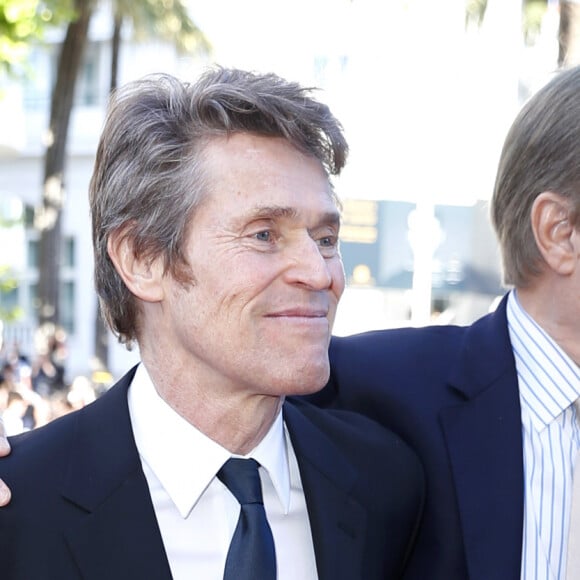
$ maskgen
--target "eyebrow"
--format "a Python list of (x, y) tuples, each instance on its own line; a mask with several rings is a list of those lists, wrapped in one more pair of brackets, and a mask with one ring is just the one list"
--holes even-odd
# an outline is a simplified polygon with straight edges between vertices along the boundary
[[(294, 207), (280, 206), (257, 206), (250, 216), (254, 219), (265, 219), (288, 218), (294, 218), (298, 215), (298, 211)], [(319, 219), (319, 224), (324, 225), (338, 225), (340, 222), (340, 214), (338, 210), (324, 212)]]
[(281, 206), (256, 206), (251, 214), (251, 217), (256, 219), (269, 218), (292, 218), (296, 217), (297, 213), (296, 209), (291, 207)]

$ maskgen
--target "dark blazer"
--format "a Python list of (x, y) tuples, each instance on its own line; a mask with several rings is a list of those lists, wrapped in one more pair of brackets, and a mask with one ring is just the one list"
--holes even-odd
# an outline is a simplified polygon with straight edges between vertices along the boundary
[[(132, 432), (127, 401), (127, 389), (132, 377), (132, 371), (96, 402), (45, 427), (11, 439), (13, 453), (0, 463), (0, 475), (13, 490), (12, 503), (0, 511), (0, 549), (1, 577), (5, 580), (72, 580), (78, 578), (90, 580), (164, 580), (172, 577)], [(415, 535), (422, 508), (424, 489), (422, 468), (414, 453), (399, 438), (368, 419), (351, 413), (323, 411), (304, 402), (288, 400), (284, 405), (285, 419), (299, 463), (312, 530), (319, 577), (324, 580), (397, 578)]]
[(497, 310), (467, 327), (442, 326), (377, 331), (344, 338), (333, 338), (330, 349), (332, 370), (330, 385), (314, 398), (319, 405), (341, 407), (363, 413), (394, 430), (418, 452), (426, 471), (427, 495), (422, 527), (405, 578), (418, 580), (520, 580), (523, 519), (523, 460), (520, 405), (516, 370), (507, 328), (505, 297)]

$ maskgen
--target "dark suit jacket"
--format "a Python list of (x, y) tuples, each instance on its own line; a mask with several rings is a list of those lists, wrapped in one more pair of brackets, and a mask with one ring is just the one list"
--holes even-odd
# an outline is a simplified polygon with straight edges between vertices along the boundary
[(515, 365), (507, 329), (505, 297), (496, 312), (484, 317), (468, 327), (438, 326), (426, 328), (379, 331), (343, 338), (333, 338), (330, 349), (332, 370), (330, 385), (314, 398), (319, 405), (341, 407), (364, 413), (395, 431), (418, 452), (426, 471), (427, 495), (422, 527), (405, 578), (419, 580), (519, 580), (522, 543), (524, 482), (520, 403)]
[[(163, 580), (172, 577), (131, 429), (127, 400), (127, 389), (132, 377), (132, 371), (96, 402), (45, 427), (11, 439), (12, 455), (0, 462), (0, 475), (13, 490), (12, 503), (0, 511), (0, 576), (6, 580), (72, 580), (76, 578), (91, 580)], [(284, 406), (285, 419), (299, 463), (312, 530), (319, 577), (323, 580), (397, 578), (415, 535), (422, 507), (424, 490), (422, 468), (416, 457), (400, 439), (368, 419), (349, 413), (323, 411), (302, 401), (287, 401)]]

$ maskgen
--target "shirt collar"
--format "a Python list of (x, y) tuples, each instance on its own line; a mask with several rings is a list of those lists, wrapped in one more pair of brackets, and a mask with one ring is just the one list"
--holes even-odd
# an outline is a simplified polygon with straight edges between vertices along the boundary
[(520, 399), (529, 412), (532, 423), (537, 431), (541, 431), (564, 412), (580, 395), (580, 370), (574, 362), (560, 347), (535, 321), (524, 309), (519, 301), (515, 289), (508, 296), (507, 316), (510, 339), (512, 344), (519, 381)]
[[(144, 365), (139, 364), (129, 390), (129, 407), (134, 436), (142, 461), (146, 462), (176, 506), (182, 517), (186, 517), (222, 466), (232, 455), (229, 451), (205, 435), (182, 417), (159, 396)], [(254, 457), (269, 475), (285, 513), (289, 510), (290, 496), (290, 480), (286, 439), (281, 411), (266, 435), (257, 447), (245, 457)]]

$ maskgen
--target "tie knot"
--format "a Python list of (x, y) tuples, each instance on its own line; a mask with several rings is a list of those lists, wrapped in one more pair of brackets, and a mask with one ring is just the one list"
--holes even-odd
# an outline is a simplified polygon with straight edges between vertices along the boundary
[(218, 472), (217, 477), (222, 481), (238, 501), (242, 505), (248, 504), (263, 503), (261, 484), (258, 470), (259, 464), (253, 459), (230, 458)]

